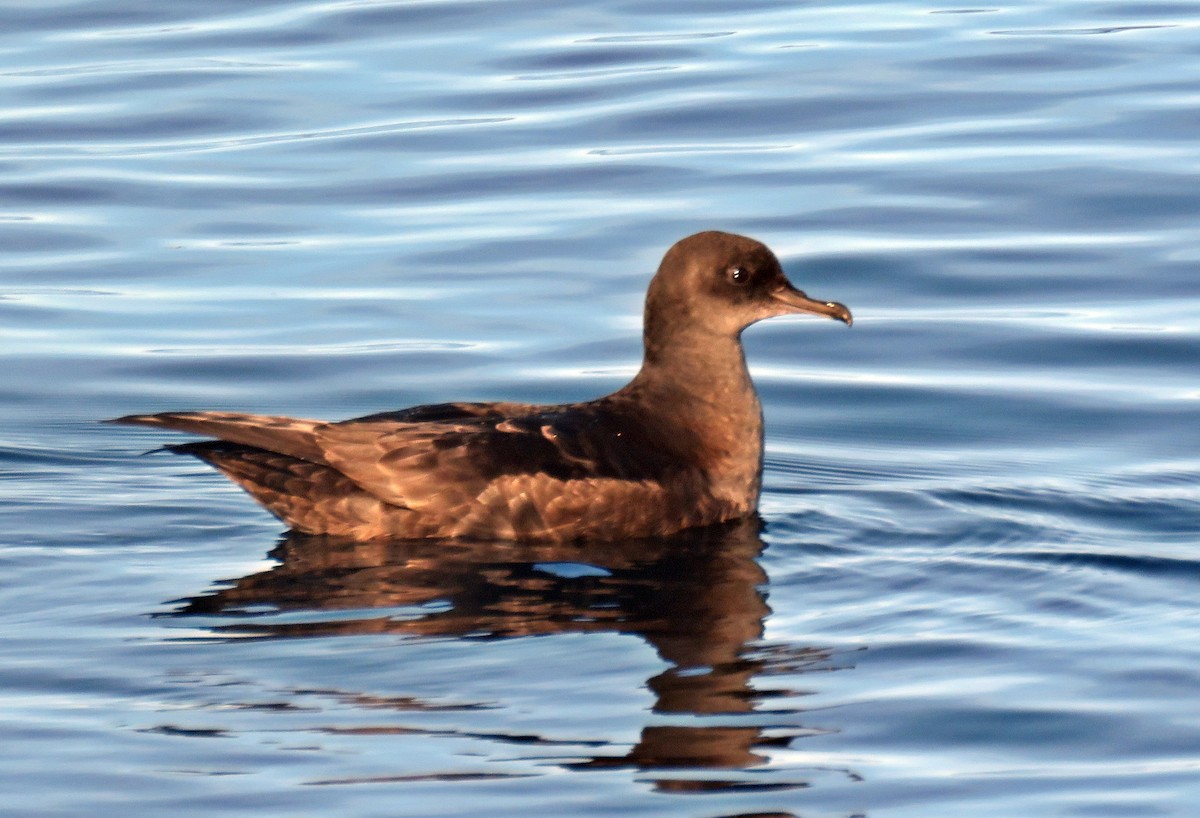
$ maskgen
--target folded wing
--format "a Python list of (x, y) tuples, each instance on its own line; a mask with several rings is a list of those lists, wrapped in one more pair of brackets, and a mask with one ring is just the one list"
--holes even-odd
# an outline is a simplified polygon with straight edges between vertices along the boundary
[(328, 530), (341, 507), (360, 533), (376, 519), (380, 534), (415, 536), (477, 535), (555, 538), (557, 530), (586, 528), (586, 519), (597, 519), (597, 535), (619, 533), (621, 519), (629, 517), (630, 530), (645, 526), (665, 500), (662, 480), (680, 461), (673, 453), (647, 446), (646, 420), (628, 416), (620, 405), (598, 403), (559, 407), (506, 404), (444, 404), (418, 407), (334, 423), (284, 417), (215, 412), (128, 416), (115, 421), (153, 426), (215, 437), (219, 442), (172, 446), (175, 451), (194, 455), (214, 465), (288, 523), (303, 530)]

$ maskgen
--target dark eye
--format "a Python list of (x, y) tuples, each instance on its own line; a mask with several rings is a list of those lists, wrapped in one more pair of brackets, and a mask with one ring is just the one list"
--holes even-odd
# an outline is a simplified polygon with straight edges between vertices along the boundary
[(727, 274), (728, 278), (732, 283), (740, 285), (746, 284), (750, 279), (750, 274), (744, 267), (736, 266), (728, 269)]

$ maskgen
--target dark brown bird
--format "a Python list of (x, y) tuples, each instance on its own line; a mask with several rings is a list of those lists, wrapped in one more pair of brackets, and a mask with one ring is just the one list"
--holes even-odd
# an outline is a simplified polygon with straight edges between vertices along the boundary
[(852, 323), (851, 313), (843, 304), (812, 300), (788, 281), (775, 255), (758, 240), (711, 230), (690, 236), (670, 247), (648, 289), (644, 316), (644, 362), (634, 380), (609, 396), (578, 404), (454, 403), (421, 406), (338, 422), (221, 412), (175, 412), (121, 417), (111, 422), (156, 426), (218, 438), (168, 447), (211, 463), (294, 530), (360, 539), (458, 537), (555, 541), (662, 536), (687, 528), (743, 518), (756, 512), (761, 483), (763, 432), (761, 406), (746, 367), (740, 337), (742, 330), (765, 317), (808, 312)]

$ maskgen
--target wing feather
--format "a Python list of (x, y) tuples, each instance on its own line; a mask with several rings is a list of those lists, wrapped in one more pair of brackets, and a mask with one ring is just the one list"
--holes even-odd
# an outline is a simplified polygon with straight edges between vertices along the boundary
[(739, 516), (745, 512), (708, 492), (706, 475), (680, 448), (693, 445), (688, 429), (664, 429), (659, 418), (604, 401), (570, 406), (530, 406), (515, 404), (443, 404), (378, 414), (336, 423), (272, 416), (217, 412), (134, 415), (115, 420), (213, 436), (225, 443), (187, 444), (175, 450), (206, 458), (293, 526), (307, 531), (353, 529), (356, 536), (465, 536), (535, 539), (601, 538), (654, 534)]
[(223, 412), (168, 412), (148, 415), (130, 415), (108, 421), (112, 423), (151, 426), (213, 437), (226, 442), (237, 443), (311, 462), (325, 464), (321, 448), (316, 445), (314, 431), (326, 423), (319, 421), (278, 416)]
[[(500, 407), (505, 411), (488, 411), (490, 405), (474, 405), (486, 410), (471, 414), (459, 413), (441, 420), (397, 420), (409, 413), (375, 416), (319, 427), (313, 431), (324, 460), (366, 490), (388, 502), (423, 511), (439, 508), (457, 508), (460, 512), (473, 501), (487, 506), (487, 490), (498, 480), (536, 476), (538, 485), (553, 486), (556, 494), (575, 481), (645, 482), (664, 478), (682, 462), (676, 453), (656, 448), (650, 440), (663, 440), (662, 434), (652, 434), (644, 420), (590, 405), (567, 407)], [(535, 411), (514, 417), (509, 410), (517, 408)], [(542, 508), (554, 495), (533, 500)]]

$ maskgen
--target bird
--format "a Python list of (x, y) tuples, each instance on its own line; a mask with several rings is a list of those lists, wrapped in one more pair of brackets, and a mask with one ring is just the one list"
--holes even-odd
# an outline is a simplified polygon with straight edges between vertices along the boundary
[(669, 248), (648, 287), (643, 318), (643, 362), (633, 380), (611, 394), (585, 402), (549, 405), (502, 402), (467, 402), (424, 405), (333, 422), (280, 416), (211, 411), (127, 415), (107, 422), (156, 427), (213, 438), (162, 447), (174, 453), (194, 456), (216, 468), (294, 531), (359, 540), (463, 538), (557, 542), (667, 537), (682, 531), (755, 516), (762, 487), (763, 413), (742, 352), (741, 331), (762, 319), (796, 313), (828, 317), (852, 326), (852, 312), (841, 303), (810, 298), (788, 280), (775, 254), (763, 243), (745, 236), (711, 230), (684, 237)]

